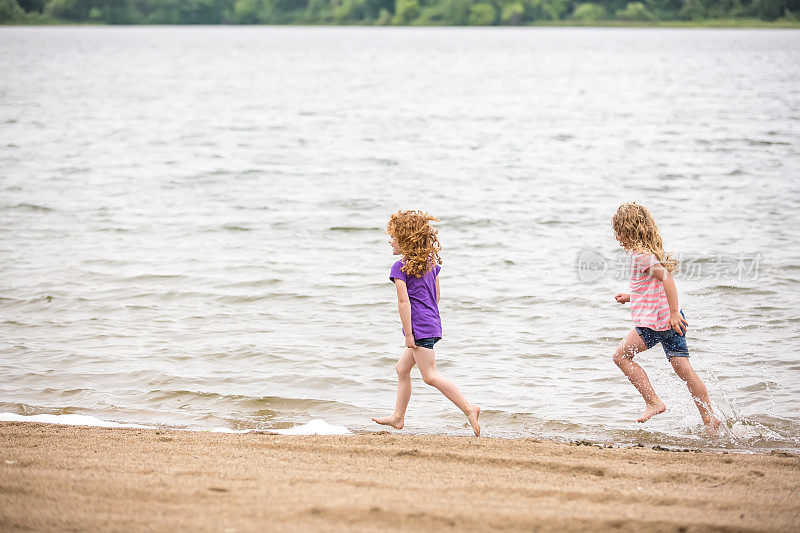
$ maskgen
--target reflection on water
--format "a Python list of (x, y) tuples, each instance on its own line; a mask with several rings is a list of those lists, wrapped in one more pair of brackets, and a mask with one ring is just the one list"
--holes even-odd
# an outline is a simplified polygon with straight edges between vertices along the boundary
[[(113, 421), (192, 427), (285, 428), (317, 418), (358, 431), (373, 430), (368, 418), (392, 410), (395, 390), (394, 362), (403, 346), (388, 271), (393, 260), (383, 232), (388, 214), (400, 208), (423, 208), (441, 217), (443, 341), (437, 347), (438, 366), (483, 408), (484, 434), (739, 448), (799, 447), (799, 243), (800, 35), (793, 31), (546, 29), (172, 28), (7, 28), (0, 30), (0, 192), (1, 353), (0, 412), (86, 414)], [(608, 269), (590, 281), (578, 274), (581, 252), (611, 260), (617, 251), (609, 220), (618, 203), (636, 199), (655, 212), (668, 248), (708, 266), (716, 256), (759, 258), (758, 275), (688, 275), (678, 279), (680, 299), (689, 321), (692, 362), (705, 381), (726, 429), (719, 441), (706, 442), (689, 395), (657, 348), (638, 356), (670, 410), (643, 426), (634, 423), (641, 399), (610, 360), (615, 344), (631, 328), (628, 312), (612, 300), (627, 285)], [(468, 434), (463, 418), (440, 394), (423, 385), (416, 375), (405, 431)]]

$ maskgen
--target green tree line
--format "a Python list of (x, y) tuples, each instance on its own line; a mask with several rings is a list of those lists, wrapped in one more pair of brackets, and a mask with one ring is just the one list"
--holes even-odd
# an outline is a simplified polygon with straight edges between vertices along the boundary
[(377, 25), (523, 25), (546, 21), (572, 21), (583, 23), (614, 20), (640, 22), (751, 18), (772, 21), (783, 18), (793, 21), (800, 19), (800, 0), (596, 0), (589, 2), (574, 0), (0, 0), (0, 23), (82, 22), (116, 24), (354, 24)]

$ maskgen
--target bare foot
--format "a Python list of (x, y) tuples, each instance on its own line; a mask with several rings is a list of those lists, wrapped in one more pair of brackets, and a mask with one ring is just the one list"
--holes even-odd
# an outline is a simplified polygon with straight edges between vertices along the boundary
[(372, 418), (370, 419), (379, 424), (391, 426), (398, 430), (404, 428), (404, 418), (398, 418), (393, 415), (388, 417), (376, 418)]
[(650, 405), (648, 404), (644, 412), (641, 417), (637, 419), (637, 422), (642, 423), (646, 421), (652, 417), (665, 411), (666, 407), (664, 403), (660, 402), (661, 403)]
[(712, 420), (709, 422), (706, 421), (704, 431), (707, 437), (718, 437), (719, 435), (720, 424), (719, 420), (712, 416)]
[(468, 420), (472, 427), (474, 432), (475, 436), (480, 436), (480, 426), (478, 423), (478, 418), (480, 414), (480, 407), (476, 406), (472, 406), (469, 411), (467, 415)]

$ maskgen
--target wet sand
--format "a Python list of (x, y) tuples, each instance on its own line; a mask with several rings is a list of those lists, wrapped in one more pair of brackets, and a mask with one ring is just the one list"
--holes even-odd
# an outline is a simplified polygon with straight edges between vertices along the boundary
[(171, 530), (240, 531), (496, 530), (737, 531), (755, 530), (796, 531), (800, 528), (800, 457), (782, 452), (760, 455), (662, 451), (640, 448), (605, 448), (547, 442), (460, 437), (408, 436), (396, 433), (344, 436), (281, 436), (258, 433), (226, 434), (136, 429), (106, 429), (22, 423), (0, 423), (0, 530)]

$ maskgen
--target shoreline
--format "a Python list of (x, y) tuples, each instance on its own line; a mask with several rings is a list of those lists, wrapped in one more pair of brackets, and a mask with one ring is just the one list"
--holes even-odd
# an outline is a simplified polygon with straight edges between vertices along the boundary
[(210, 24), (109, 24), (104, 22), (47, 20), (0, 22), (0, 27), (120, 27), (126, 28), (139, 27), (239, 27), (243, 28), (252, 27), (337, 28), (351, 27), (362, 28), (491, 28), (499, 29), (546, 28), (673, 28), (696, 29), (800, 29), (800, 20), (780, 19), (770, 22), (754, 18), (728, 18), (725, 19), (642, 21), (609, 20), (587, 21), (569, 20), (547, 21), (543, 20), (519, 25), (491, 25), (485, 26), (471, 25), (415, 25), (335, 24), (234, 24), (230, 23)]
[(800, 456), (789, 453), (751, 454), (699, 451), (683, 452), (644, 448), (611, 448), (598, 445), (564, 444), (529, 438), (513, 439), (408, 435), (385, 432), (339, 436), (291, 436), (256, 433), (233, 434), (154, 429), (65, 426), (27, 422), (0, 422), (0, 526), (3, 530), (42, 529), (90, 529), (305, 530), (471, 530), (592, 529), (685, 531), (698, 529), (791, 531), (800, 528)]
[[(281, 428), (258, 428), (236, 429), (214, 426), (209, 427), (181, 426), (142, 423), (125, 421), (121, 422), (101, 419), (90, 415), (67, 414), (63, 415), (21, 415), (14, 413), (0, 412), (0, 425), (4, 423), (21, 423), (108, 429), (139, 429), (163, 431), (195, 432), (214, 434), (251, 434), (297, 436), (367, 436), (386, 433), (398, 436), (460, 438), (468, 436), (469, 430), (462, 433), (419, 431), (407, 428), (401, 431), (391, 429), (374, 424), (370, 428), (360, 427), (353, 429), (340, 425), (332, 425), (321, 419), (313, 419), (305, 423)], [(601, 438), (572, 438), (565, 436), (534, 434), (522, 434), (490, 435), (482, 434), (481, 438), (508, 441), (531, 439), (559, 445), (590, 446), (598, 448), (635, 449), (651, 449), (659, 451), (757, 455), (785, 452), (794, 455), (800, 455), (800, 448), (795, 444), (771, 447), (704, 446), (696, 442), (688, 443), (666, 442), (660, 439), (640, 439), (622, 442), (605, 440)]]

